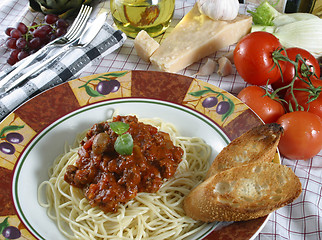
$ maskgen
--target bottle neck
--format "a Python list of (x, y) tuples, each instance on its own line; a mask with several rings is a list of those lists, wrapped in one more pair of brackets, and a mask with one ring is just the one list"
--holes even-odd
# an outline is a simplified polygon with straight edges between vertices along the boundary
[(312, 13), (315, 6), (316, 0), (287, 0), (285, 8), (285, 13), (292, 13), (299, 12), (308, 13)]

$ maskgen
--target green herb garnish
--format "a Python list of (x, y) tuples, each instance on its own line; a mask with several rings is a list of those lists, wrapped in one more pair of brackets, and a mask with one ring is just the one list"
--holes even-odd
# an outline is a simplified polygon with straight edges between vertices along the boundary
[(115, 142), (114, 147), (117, 152), (122, 155), (131, 155), (133, 150), (133, 140), (131, 134), (127, 133), (126, 133), (119, 136), (118, 137)]
[(114, 147), (115, 151), (122, 155), (131, 155), (133, 150), (133, 139), (130, 133), (124, 133), (127, 132), (129, 128), (129, 124), (122, 122), (110, 122), (109, 125), (114, 132), (119, 135), (116, 140), (114, 144)]
[(129, 124), (122, 122), (110, 122), (109, 125), (114, 132), (119, 135), (121, 135), (127, 131), (128, 131), (129, 127)]

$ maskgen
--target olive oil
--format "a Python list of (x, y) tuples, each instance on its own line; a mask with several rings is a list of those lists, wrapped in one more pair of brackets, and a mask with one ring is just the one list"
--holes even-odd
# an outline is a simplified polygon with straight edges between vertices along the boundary
[(155, 37), (161, 34), (169, 27), (173, 14), (174, 10), (175, 0), (111, 0), (110, 3), (111, 11), (113, 18), (114, 22), (118, 28), (131, 38), (135, 38), (139, 31), (144, 30), (152, 37)]

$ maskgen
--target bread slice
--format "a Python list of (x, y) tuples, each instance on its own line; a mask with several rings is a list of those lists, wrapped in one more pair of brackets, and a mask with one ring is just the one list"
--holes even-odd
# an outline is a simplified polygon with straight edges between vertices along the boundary
[(207, 178), (220, 172), (229, 169), (233, 167), (244, 165), (254, 162), (268, 162), (273, 160), (276, 153), (278, 144), (282, 133), (283, 133), (283, 128), (279, 124), (275, 123), (271, 123), (255, 127), (243, 134), (239, 137), (235, 139), (218, 154), (210, 167), (206, 176)]
[(186, 215), (196, 220), (200, 220), (205, 222), (222, 221), (243, 221), (253, 219), (264, 216), (290, 203), (300, 195), (301, 191), (301, 184), (298, 178), (291, 169), (281, 164), (270, 162), (261, 163), (260, 162), (232, 168), (214, 175), (207, 179), (191, 191), (184, 199), (183, 205)]

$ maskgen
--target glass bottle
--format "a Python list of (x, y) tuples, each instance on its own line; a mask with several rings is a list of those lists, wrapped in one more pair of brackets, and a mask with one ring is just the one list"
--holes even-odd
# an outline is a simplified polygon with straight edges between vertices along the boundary
[(124, 32), (128, 37), (135, 38), (138, 33), (142, 30), (145, 30), (151, 37), (155, 37), (161, 34), (169, 27), (171, 20), (173, 16), (175, 5), (175, 0), (110, 0), (110, 6), (113, 19), (118, 29)]
[(287, 0), (285, 8), (285, 13), (293, 13), (297, 12), (308, 13), (312, 13), (315, 6), (316, 2), (319, 2), (316, 0)]

